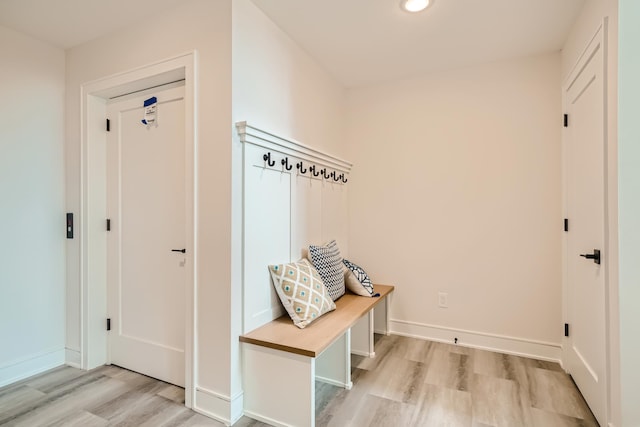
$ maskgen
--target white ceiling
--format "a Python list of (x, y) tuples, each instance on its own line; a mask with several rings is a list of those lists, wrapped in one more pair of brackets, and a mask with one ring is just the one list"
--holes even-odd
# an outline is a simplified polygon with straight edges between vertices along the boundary
[[(411, 15), (399, 9), (399, 0), (252, 0), (255, 4), (344, 86), (350, 87), (414, 76), (434, 71), (459, 67), (475, 63), (556, 51), (562, 47), (572, 23), (586, 0), (434, 0), (432, 6), (424, 12)], [(66, 49), (115, 31), (130, 24), (139, 23), (154, 13), (178, 4), (184, 0), (0, 0), (0, 24)]]
[(481, 62), (532, 55), (560, 50), (585, 0), (434, 0), (432, 6), (420, 13), (410, 14), (399, 9), (400, 0), (252, 0), (256, 5), (320, 64), (345, 86), (350, 87), (414, 76), (438, 70), (444, 70)]
[(144, 18), (154, 13), (180, 3), (181, 0), (0, 0), (0, 25), (10, 28), (64, 49), (72, 47), (117, 30), (128, 25), (138, 22), (143, 22)]

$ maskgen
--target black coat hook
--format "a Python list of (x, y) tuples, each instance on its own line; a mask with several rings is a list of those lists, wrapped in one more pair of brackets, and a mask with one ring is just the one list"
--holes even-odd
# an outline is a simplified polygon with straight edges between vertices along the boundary
[(344, 174), (342, 174), (341, 177), (342, 182), (346, 184), (348, 180), (348, 179), (345, 178)]
[(288, 161), (288, 157), (285, 157), (285, 158), (281, 160), (281, 163), (284, 169), (285, 169), (288, 171), (290, 171), (293, 167), (293, 165), (289, 165)]
[(328, 174), (327, 176), (326, 171), (326, 169), (324, 169), (320, 172), (322, 173), (325, 180), (327, 180), (332, 177), (332, 174)]
[(263, 155), (263, 159), (266, 163), (268, 166), (273, 167), (275, 164), (275, 160), (272, 161), (271, 158), (271, 154), (269, 151), (267, 154)]
[(341, 178), (343, 175), (338, 176), (337, 172), (333, 171), (335, 172), (332, 172), (332, 176), (334, 180), (335, 181), (337, 182), (341, 180)]
[(315, 178), (316, 177), (320, 175), (320, 172), (316, 172), (316, 165), (312, 165), (309, 169), (309, 170)]
[(296, 168), (300, 171), (301, 174), (306, 174), (307, 170), (308, 169), (303, 168), (303, 163), (301, 160), (300, 162), (296, 164)]

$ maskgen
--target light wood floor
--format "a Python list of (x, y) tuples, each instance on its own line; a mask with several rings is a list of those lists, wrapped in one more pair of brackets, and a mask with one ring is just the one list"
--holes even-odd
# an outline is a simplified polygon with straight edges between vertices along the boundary
[[(515, 427), (594, 426), (598, 425), (572, 381), (557, 364), (450, 345), (396, 336), (376, 336), (376, 359), (353, 356), (353, 388), (349, 391), (323, 383), (316, 384), (317, 426), (438, 426), (465, 426), (474, 427), (497, 426)], [(62, 367), (0, 389), (0, 426), (175, 426), (219, 426), (223, 425), (184, 408), (184, 393), (182, 389), (115, 366), (106, 366), (88, 372)], [(244, 417), (235, 426), (254, 427), (266, 425)]]

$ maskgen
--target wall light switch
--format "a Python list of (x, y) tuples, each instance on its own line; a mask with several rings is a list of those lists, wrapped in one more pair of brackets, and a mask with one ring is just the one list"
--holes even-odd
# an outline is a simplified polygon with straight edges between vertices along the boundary
[(438, 306), (442, 308), (448, 308), (448, 294), (444, 292), (439, 292), (438, 295)]

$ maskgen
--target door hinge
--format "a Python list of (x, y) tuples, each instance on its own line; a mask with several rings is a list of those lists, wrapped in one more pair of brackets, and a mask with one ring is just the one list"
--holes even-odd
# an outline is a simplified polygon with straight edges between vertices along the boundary
[(568, 114), (564, 114), (563, 119), (564, 126), (565, 128), (568, 127)]
[(106, 131), (109, 132), (110, 132), (110, 119), (106, 119)]
[(111, 221), (110, 219), (106, 219), (106, 230), (109, 231), (111, 230)]
[(107, 318), (106, 325), (106, 330), (109, 331), (111, 330), (111, 319), (109, 318)]
[(569, 231), (569, 222), (568, 218), (565, 218), (564, 221), (564, 231), (567, 232)]
[(566, 323), (564, 325), (564, 335), (565, 337), (569, 337), (569, 325), (570, 324)]

